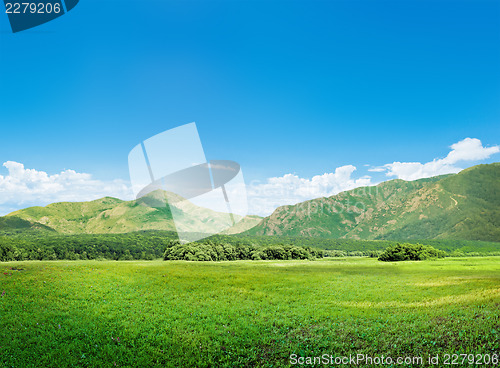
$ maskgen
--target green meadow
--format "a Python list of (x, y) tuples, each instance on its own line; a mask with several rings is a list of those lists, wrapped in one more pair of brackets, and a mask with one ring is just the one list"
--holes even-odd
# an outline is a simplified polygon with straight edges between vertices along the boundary
[[(290, 355), (305, 356), (364, 354), (368, 356), (423, 357), (423, 366), (427, 366), (428, 356), (439, 356), (441, 367), (446, 354), (480, 354), (493, 356), (500, 353), (500, 257), (450, 258), (429, 261), (388, 263), (371, 258), (350, 257), (307, 261), (248, 261), (214, 262), (160, 261), (41, 261), (7, 262), (0, 264), (0, 367), (277, 367), (313, 365), (291, 364)], [(473, 366), (461, 360), (455, 366)]]

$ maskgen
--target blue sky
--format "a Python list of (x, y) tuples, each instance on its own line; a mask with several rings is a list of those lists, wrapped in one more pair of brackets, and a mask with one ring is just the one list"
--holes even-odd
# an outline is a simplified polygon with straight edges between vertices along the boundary
[[(453, 165), (454, 170), (482, 162), (500, 161), (495, 149), (500, 142), (500, 1), (271, 1), (138, 1), (83, 0), (65, 16), (33, 29), (12, 35), (6, 15), (0, 16), (0, 117), (1, 125), (0, 160), (24, 164), (24, 168), (55, 175), (70, 169), (107, 183), (116, 180), (128, 181), (127, 154), (138, 142), (170, 128), (196, 121), (208, 159), (233, 159), (241, 164), (247, 183), (293, 175), (302, 181), (345, 167), (356, 167), (353, 177), (371, 176), (371, 183), (400, 176), (390, 175), (390, 170), (367, 171), (396, 162), (418, 162), (423, 164), (445, 158), (453, 149), (449, 147), (468, 138), (478, 139), (468, 145), (476, 153)], [(23, 202), (11, 197), (2, 211), (42, 201), (40, 196)], [(0, 175), (9, 176), (8, 167), (1, 167)], [(281, 203), (298, 198), (281, 198)]]

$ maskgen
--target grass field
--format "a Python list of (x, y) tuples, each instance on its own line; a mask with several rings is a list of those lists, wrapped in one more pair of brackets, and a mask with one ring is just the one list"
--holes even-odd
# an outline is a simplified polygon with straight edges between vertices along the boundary
[[(291, 354), (302, 356), (365, 354), (369, 356), (423, 356), (425, 365), (428, 355), (461, 354), (491, 354), (500, 353), (500, 257), (468, 258), (449, 258), (435, 261), (387, 263), (368, 258), (350, 258), (315, 261), (238, 261), (232, 262), (128, 261), (53, 261), (8, 262), (0, 264), (0, 367), (289, 367)], [(472, 366), (467, 363), (453, 366)]]

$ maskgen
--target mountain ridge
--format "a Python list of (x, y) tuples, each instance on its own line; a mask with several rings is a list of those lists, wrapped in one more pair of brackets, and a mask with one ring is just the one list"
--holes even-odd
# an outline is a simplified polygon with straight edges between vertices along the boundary
[[(43, 207), (39, 206), (30, 207), (12, 212), (0, 219), (12, 219), (16, 218), (23, 221), (23, 227), (27, 227), (26, 222), (31, 223), (33, 227), (42, 226), (46, 229), (51, 229), (60, 233), (71, 234), (88, 233), (92, 234), (109, 233), (122, 233), (145, 230), (177, 231), (171, 211), (173, 207), (180, 215), (187, 210), (191, 210), (190, 225), (194, 227), (201, 233), (205, 232), (210, 233), (213, 227), (222, 226), (227, 220), (227, 214), (215, 212), (205, 208), (198, 207), (187, 201), (181, 201), (180, 197), (160, 190), (156, 190), (136, 200), (126, 201), (112, 197), (105, 197), (90, 201), (82, 202), (61, 202), (53, 203)], [(233, 227), (241, 232), (246, 230), (257, 222), (257, 218), (253, 216), (247, 216), (230, 228), (225, 230), (225, 234), (234, 232)], [(172, 208), (172, 203), (167, 201), (167, 196), (177, 199)]]
[(251, 235), (310, 236), (333, 238), (360, 239), (395, 239), (399, 240), (412, 239), (437, 239), (452, 238), (470, 240), (500, 241), (500, 167), (500, 163), (473, 166), (458, 173), (409, 181), (398, 179), (390, 180), (371, 187), (361, 187), (329, 197), (320, 198), (278, 208), (255, 227), (245, 233)]

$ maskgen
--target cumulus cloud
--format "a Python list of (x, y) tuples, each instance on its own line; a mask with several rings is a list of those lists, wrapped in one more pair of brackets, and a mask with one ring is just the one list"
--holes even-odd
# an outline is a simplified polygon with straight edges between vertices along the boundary
[(295, 204), (307, 200), (322, 197), (328, 197), (343, 191), (353, 189), (362, 186), (366, 186), (373, 185), (369, 176), (364, 176), (356, 179), (351, 177), (357, 167), (351, 165), (348, 165), (336, 168), (334, 173), (327, 173), (315, 176), (310, 179), (302, 178), (293, 174), (287, 174), (283, 176), (270, 178), (265, 182), (251, 182), (247, 189), (249, 200), (249, 213), (263, 215), (269, 215), (279, 206), (287, 204)]
[(492, 155), (496, 153), (500, 152), (500, 146), (484, 147), (479, 139), (473, 138), (465, 138), (465, 139), (456, 143), (451, 145), (452, 150), (447, 156), (444, 160), (451, 164), (456, 163), (460, 161), (471, 161), (487, 159)]
[(8, 170), (8, 174), (5, 176), (0, 175), (0, 214), (5, 214), (17, 209), (34, 205), (44, 205), (55, 202), (68, 201), (85, 201), (97, 199), (106, 196), (111, 196), (125, 199), (133, 196), (128, 182), (121, 180), (104, 181), (93, 179), (91, 175), (86, 173), (79, 173), (73, 170), (65, 170), (57, 174), (50, 175), (43, 171), (39, 171), (35, 169), (26, 169), (22, 163), (12, 161), (8, 161), (2, 164)]
[(450, 146), (451, 150), (445, 158), (437, 159), (427, 163), (413, 162), (395, 162), (382, 166), (387, 170), (386, 175), (390, 177), (396, 177), (405, 180), (413, 180), (451, 173), (457, 173), (463, 169), (455, 164), (460, 162), (475, 161), (486, 159), (500, 151), (500, 146), (484, 147), (479, 139), (473, 138), (466, 138), (463, 140), (455, 143)]

